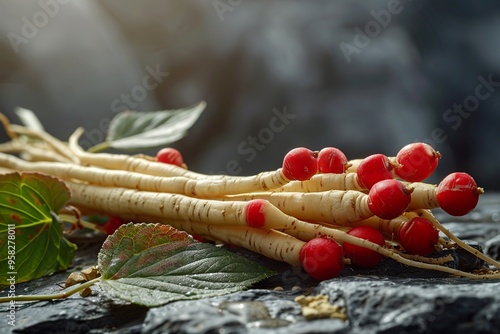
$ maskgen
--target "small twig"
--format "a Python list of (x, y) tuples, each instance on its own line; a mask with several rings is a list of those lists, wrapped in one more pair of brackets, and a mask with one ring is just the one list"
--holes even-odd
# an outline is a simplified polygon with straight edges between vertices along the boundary
[(110, 148), (110, 146), (108, 142), (101, 142), (87, 149), (87, 152), (91, 153), (95, 153), (103, 151)]
[(18, 136), (16, 133), (11, 130), (11, 124), (8, 118), (2, 113), (0, 113), (0, 124), (1, 122), (3, 126), (5, 130), (5, 131), (10, 138), (13, 139), (17, 138)]
[(450, 254), (443, 256), (435, 258), (426, 257), (418, 255), (414, 255), (400, 252), (400, 251), (393, 249), (393, 251), (402, 257), (406, 258), (410, 260), (433, 264), (441, 265), (443, 264), (454, 260), (453, 256)]
[(69, 159), (73, 162), (78, 164), (79, 160), (76, 155), (72, 154), (71, 150), (69, 150), (67, 145), (56, 138), (45, 132), (36, 131), (19, 125), (11, 125), (10, 130), (15, 133), (37, 138), (41, 139), (53, 148), (56, 152), (65, 157)]
[(13, 297), (0, 297), (0, 303), (15, 301), (39, 301), (59, 299), (64, 299), (93, 285), (101, 280), (101, 276), (92, 280), (71, 288), (70, 289), (60, 293), (43, 295), (20, 295)]
[(41, 145), (35, 146), (34, 143), (30, 144), (23, 142), (18, 139), (14, 139), (8, 142), (0, 144), (0, 152), (5, 153), (19, 153), (24, 160), (32, 161), (42, 161), (49, 162), (47, 161), (64, 162), (73, 162), (69, 159), (61, 155), (56, 152), (51, 150), (47, 147), (42, 147)]
[(449, 239), (453, 241), (460, 247), (486, 262), (500, 269), (500, 262), (497, 261), (487, 256), (480, 251), (472, 247), (459, 239), (454, 235), (440, 223), (437, 220), (429, 211), (425, 210), (415, 210), (421, 214), (421, 216), (427, 219), (439, 230), (446, 235)]

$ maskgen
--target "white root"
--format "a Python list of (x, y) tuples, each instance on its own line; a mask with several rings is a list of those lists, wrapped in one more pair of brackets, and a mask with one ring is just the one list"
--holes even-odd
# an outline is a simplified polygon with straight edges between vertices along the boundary
[(10, 125), (9, 130), (17, 134), (24, 135), (40, 139), (48, 145), (58, 154), (66, 158), (75, 163), (79, 164), (79, 159), (69, 150), (67, 145), (61, 141), (47, 133), (43, 131), (36, 131), (22, 126), (16, 125)]
[(414, 183), (402, 182), (408, 187), (414, 189), (412, 194), (411, 199), (410, 205), (408, 210), (425, 209), (430, 209), (439, 208), (440, 206), (437, 200), (437, 185), (429, 184), (421, 182), (412, 182)]
[[(436, 258), (431, 258), (418, 255), (409, 254), (401, 252), (393, 248), (393, 245), (388, 246), (391, 242), (386, 241), (386, 248), (398, 255), (407, 259), (418, 262), (430, 263), (433, 264), (440, 265), (454, 260), (453, 256), (449, 254), (445, 256)], [(295, 228), (289, 229), (277, 229), (296, 238), (304, 241), (308, 241), (316, 237), (321, 230), (318, 226), (318, 228), (307, 231)], [(321, 225), (327, 228), (347, 232), (352, 228), (350, 227), (342, 226), (326, 225)]]
[(348, 173), (356, 173), (357, 169), (359, 165), (363, 160), (364, 159), (361, 158), (357, 159), (353, 159), (349, 160), (348, 165), (349, 166), (346, 171)]
[(78, 157), (82, 164), (115, 170), (124, 170), (154, 176), (170, 177), (181, 176), (197, 180), (203, 180), (208, 183), (217, 181), (229, 184), (233, 184), (233, 189), (232, 193), (240, 193), (246, 189), (253, 191), (259, 191), (269, 190), (280, 187), (290, 182), (283, 174), (281, 168), (273, 171), (262, 172), (256, 175), (243, 177), (226, 177), (205, 175), (189, 171), (182, 167), (154, 161), (140, 157), (121, 154), (93, 153), (89, 153), (82, 150), (77, 141), (82, 131), (80, 127), (69, 139), (69, 147), (74, 154)]
[(47, 144), (42, 142), (30, 143), (24, 141), (17, 137), (6, 143), (0, 143), (0, 152), (13, 154), (18, 153), (24, 160), (33, 161), (47, 161), (72, 162), (69, 158), (61, 155), (51, 149)]
[(14, 170), (2, 167), (0, 167), (0, 174), (5, 174), (15, 172)]
[(438, 265), (442, 265), (449, 262), (454, 261), (453, 255), (449, 254), (445, 256), (435, 258), (431, 258), (418, 255), (414, 255), (400, 252), (400, 251), (395, 250), (391, 250), (400, 256), (410, 260), (415, 261), (433, 264)]
[(64, 179), (76, 179), (94, 184), (106, 186), (119, 187), (149, 191), (182, 194), (189, 196), (201, 198), (212, 198), (224, 195), (237, 194), (243, 192), (261, 191), (271, 185), (286, 182), (284, 179), (279, 179), (281, 172), (268, 173), (259, 180), (253, 180), (249, 178), (240, 181), (230, 180), (196, 180), (180, 176), (178, 177), (168, 177), (154, 176), (140, 173), (118, 170), (107, 170), (102, 168), (92, 167), (86, 167), (74, 164), (51, 162), (28, 162), (10, 155), (0, 153), (0, 165), (5, 167), (22, 171), (37, 171), (46, 173)]
[[(142, 216), (151, 217), (159, 213), (162, 221), (168, 220), (184, 222), (183, 224), (190, 224), (196, 222), (209, 225), (217, 226), (216, 221), (227, 224), (218, 226), (224, 227), (231, 226), (230, 221), (246, 229), (250, 228), (242, 217), (244, 209), (240, 207), (233, 211), (231, 207), (225, 209), (216, 207), (211, 201), (195, 199), (197, 203), (174, 201), (166, 205), (162, 198), (158, 198), (158, 194), (141, 196), (140, 192), (128, 189), (108, 189), (96, 186), (86, 185), (82, 187), (75, 183), (69, 183), (68, 185), (74, 195), (76, 194), (76, 204), (107, 212), (119, 216), (121, 211), (127, 217), (134, 215), (140, 221)], [(419, 268), (444, 272), (454, 275), (475, 279), (500, 278), (500, 274), (492, 274), (480, 275), (466, 272), (430, 263), (417, 262), (403, 257), (392, 251), (367, 240), (360, 239), (340, 230), (327, 228), (323, 226), (304, 222), (277, 211), (266, 211), (273, 206), (269, 205), (266, 209), (265, 216), (270, 221), (265, 224), (272, 225), (271, 229), (277, 228), (282, 229), (296, 229), (317, 237), (327, 236), (340, 243), (347, 242), (355, 245), (373, 250), (384, 256), (391, 258), (403, 264)], [(237, 205), (241, 202), (229, 202), (230, 206)], [(268, 212), (273, 212), (272, 217), (267, 217)], [(170, 195), (174, 197), (181, 197), (181, 195)], [(174, 213), (183, 210), (183, 214)], [(92, 194), (96, 199), (89, 198)], [(152, 203), (145, 203), (146, 199)], [(232, 220), (227, 219), (229, 214)], [(103, 199), (107, 202), (103, 204)], [(180, 209), (182, 204), (184, 208)]]
[[(286, 262), (292, 265), (300, 265), (299, 256), (300, 250), (308, 240), (318, 237), (330, 237), (341, 244), (346, 242), (375, 251), (404, 265), (443, 272), (453, 275), (475, 279), (500, 279), (500, 273), (478, 274), (460, 271), (442, 265), (451, 259), (450, 255), (435, 259), (402, 253), (388, 246), (383, 247), (366, 240), (353, 237), (345, 232), (352, 226), (363, 225), (372, 226), (380, 231), (396, 246), (400, 228), (412, 217), (419, 215), (429, 220), (456, 244), (486, 262), (500, 268), (500, 262), (494, 260), (458, 239), (439, 223), (428, 209), (439, 207), (436, 197), (437, 186), (420, 182), (404, 183), (413, 190), (409, 212), (393, 220), (385, 220), (374, 217), (368, 207), (366, 190), (358, 184), (355, 171), (361, 159), (351, 160), (348, 172), (343, 174), (319, 174), (307, 181), (290, 181), (284, 177), (281, 169), (247, 177), (237, 177), (222, 175), (213, 176), (196, 173), (177, 166), (156, 162), (150, 157), (85, 152), (77, 143), (83, 129), (76, 130), (67, 144), (42, 131), (36, 131), (17, 125), (11, 125), (0, 113), (0, 120), (13, 140), (9, 143), (0, 145), (0, 152), (21, 153), (25, 160), (0, 153), (0, 174), (15, 171), (31, 171), (42, 172), (65, 179), (72, 194), (71, 203), (81, 209), (140, 221), (161, 222), (187, 232), (225, 243), (240, 246), (273, 259)], [(258, 203), (264, 221), (251, 222), (247, 211), (249, 200), (262, 199)], [(21, 143), (19, 135), (40, 140), (33, 143)], [(439, 246), (446, 247), (451, 245), (441, 238)], [(309, 223), (305, 221), (317, 221), (322, 223)], [(26, 159), (40, 162), (27, 162)]]
[[(357, 238), (337, 229), (329, 229), (322, 226), (316, 227), (316, 236), (327, 236), (341, 243), (347, 242), (351, 244), (370, 249), (386, 257), (388, 257), (402, 264), (418, 268), (443, 272), (458, 276), (474, 279), (496, 279), (500, 278), (500, 273), (494, 274), (475, 274), (431, 263), (418, 262), (409, 258), (405, 258), (392, 250), (380, 246), (367, 240)], [(312, 231), (306, 231), (308, 230), (306, 226), (300, 225), (299, 228), (307, 232), (312, 233)]]
[(349, 173), (337, 174), (329, 173), (327, 174), (318, 174), (313, 176), (310, 180), (302, 181), (293, 181), (288, 184), (274, 190), (272, 191), (295, 192), (316, 192), (332, 190), (347, 190), (368, 191), (358, 183), (356, 173)]
[(44, 143), (29, 143), (23, 142), (17, 139), (14, 139), (9, 142), (0, 144), (0, 152), (7, 153), (19, 153), (23, 160), (32, 161), (42, 161), (49, 162), (47, 161), (73, 163), (68, 157), (63, 156), (52, 150)]
[(184, 220), (176, 220), (140, 215), (126, 215), (126, 218), (132, 221), (149, 222), (166, 224), (190, 234), (200, 236), (215, 241), (230, 245), (238, 246), (263, 255), (273, 260), (282, 261), (294, 266), (300, 266), (299, 253), (305, 242), (297, 239), (287, 234), (271, 229), (264, 230), (245, 226), (207, 224), (198, 222), (192, 222)]
[(347, 225), (374, 216), (368, 206), (368, 196), (362, 192), (351, 190), (344, 191), (336, 190), (330, 191), (306, 193), (308, 192), (277, 192), (257, 193), (229, 196), (221, 199), (229, 200), (246, 201), (257, 199), (265, 199), (287, 214), (302, 220), (324, 222), (337, 225)]
[(366, 219), (352, 223), (351, 226), (369, 226), (375, 228), (392, 241), (397, 240), (401, 229), (405, 223), (414, 217), (418, 215), (413, 212), (406, 212), (400, 216), (396, 218), (389, 220), (380, 218), (376, 216), (370, 217)]
[[(78, 139), (83, 133), (83, 128), (79, 128), (69, 137), (69, 148), (80, 160), (82, 164), (92, 165), (108, 169), (121, 170), (126, 170), (150, 175), (170, 177), (175, 176), (182, 176), (194, 179), (225, 180), (232, 180), (236, 182), (246, 178), (255, 178), (255, 176), (246, 177), (223, 175), (209, 175), (197, 173), (175, 165), (156, 162), (141, 157), (122, 154), (94, 153), (90, 153), (83, 150), (78, 144)], [(260, 178), (254, 182), (258, 184), (262, 184), (264, 190), (279, 187), (289, 182), (280, 183), (280, 181), (273, 181), (278, 183), (275, 185), (265, 186), (274, 176), (266, 175), (277, 171), (271, 172), (264, 172)]]
[(227, 202), (203, 199), (199, 199), (177, 194), (148, 192), (125, 188), (112, 188), (67, 181), (66, 183), (72, 194), (71, 201), (74, 206), (87, 208), (117, 216), (132, 214), (152, 216), (177, 220), (195, 221), (216, 224), (246, 225), (245, 210), (246, 202)]
[(17, 134), (12, 131), (11, 132), (10, 126), (11, 128), (11, 124), (8, 118), (2, 113), (0, 113), (0, 122), (3, 126), (5, 130), (7, 135), (12, 139), (16, 139), (18, 136)]
[(438, 221), (434, 216), (429, 210), (416, 210), (416, 213), (425, 218), (429, 220), (433, 225), (450, 239), (456, 243), (456, 245), (462, 248), (475, 256), (492, 265), (496, 267), (496, 268), (500, 268), (500, 262), (497, 261), (487, 256), (478, 250), (472, 247), (464, 242), (458, 238), (447, 229), (440, 223)]

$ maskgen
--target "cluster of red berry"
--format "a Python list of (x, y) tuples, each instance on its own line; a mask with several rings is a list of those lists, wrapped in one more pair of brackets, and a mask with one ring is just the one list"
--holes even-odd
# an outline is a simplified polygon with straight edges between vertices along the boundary
[[(349, 217), (341, 217), (340, 221), (357, 223), (348, 226), (334, 226), (328, 222), (319, 222), (313, 219), (313, 223), (322, 224), (330, 228), (343, 228), (347, 235), (336, 239), (328, 236), (318, 236), (308, 239), (300, 251), (300, 262), (305, 270), (314, 278), (321, 280), (337, 277), (343, 269), (346, 262), (362, 267), (373, 267), (379, 264), (384, 256), (370, 247), (361, 246), (358, 240), (364, 240), (381, 247), (388, 247), (387, 231), (382, 227), (389, 226), (391, 221), (417, 209), (428, 210), (439, 207), (451, 215), (459, 216), (468, 213), (476, 206), (482, 190), (470, 175), (460, 172), (450, 174), (436, 186), (422, 182), (436, 170), (441, 155), (426, 143), (412, 143), (402, 148), (395, 157), (389, 157), (383, 154), (373, 154), (363, 159), (349, 160), (342, 151), (334, 147), (328, 147), (316, 152), (302, 147), (293, 149), (285, 155), (282, 168), (272, 175), (278, 180), (282, 176), (286, 184), (280, 188), (274, 188), (264, 195), (266, 199), (272, 199), (272, 193), (283, 192), (282, 198), (292, 198), (294, 189), (298, 187), (304, 192), (323, 192), (326, 184), (327, 192), (336, 191), (355, 193), (356, 200), (348, 200), (340, 196), (339, 203), (331, 203), (331, 210), (343, 211), (331, 213), (337, 217), (341, 215), (353, 215)], [(391, 229), (391, 243), (396, 242), (402, 251), (410, 255), (426, 257), (436, 250), (439, 242), (439, 229), (426, 217), (415, 214), (402, 220)], [(246, 207), (246, 225), (251, 228), (265, 228), (270, 216), (266, 208), (267, 202), (260, 197), (251, 197)], [(157, 153), (155, 161), (186, 168), (180, 152), (172, 148), (164, 148)], [(350, 177), (353, 183), (344, 182), (341, 189), (328, 184), (327, 177), (334, 174), (341, 179)], [(121, 225), (121, 221), (113, 216), (103, 228), (110, 234)], [(371, 223), (366, 225), (364, 219), (370, 216), (379, 217), (378, 227)], [(338, 209), (346, 205), (361, 206), (350, 211)], [(363, 201), (369, 211), (368, 215), (363, 209), (358, 201)], [(294, 217), (306, 221), (307, 217)], [(313, 183), (322, 185), (314, 188)]]
[[(294, 157), (285, 160), (290, 171), (285, 175), (298, 180), (307, 180), (317, 173), (338, 173), (355, 172), (359, 186), (368, 190), (370, 210), (377, 216), (384, 219), (392, 219), (402, 214), (409, 208), (413, 193), (412, 183), (424, 181), (434, 172), (442, 155), (426, 143), (412, 143), (402, 148), (393, 159), (383, 154), (374, 154), (351, 164), (342, 151), (333, 147), (327, 147), (318, 152), (303, 148), (294, 149), (288, 154)], [(336, 241), (330, 238), (314, 238), (302, 248), (300, 255), (303, 266), (311, 276), (321, 280), (338, 276), (344, 267), (344, 255), (351, 260), (351, 264), (362, 267), (373, 267), (379, 264), (383, 258), (382, 255), (370, 249), (343, 242), (342, 246)], [(466, 214), (475, 208), (482, 191), (471, 176), (462, 172), (455, 172), (443, 179), (435, 189), (435, 200), (442, 209), (450, 215), (459, 216)], [(422, 217), (414, 217), (403, 225), (397, 238), (402, 248), (409, 254), (428, 256), (434, 251), (439, 238), (439, 232), (430, 221)], [(374, 227), (360, 225), (350, 229), (347, 234), (384, 246), (386, 242), (384, 235)]]

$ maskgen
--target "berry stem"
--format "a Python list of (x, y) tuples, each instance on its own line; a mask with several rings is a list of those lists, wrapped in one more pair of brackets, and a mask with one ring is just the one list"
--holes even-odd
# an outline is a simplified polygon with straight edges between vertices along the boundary
[(19, 302), (22, 301), (38, 301), (47, 300), (62, 299), (66, 298), (87, 288), (92, 286), (100, 281), (101, 281), (101, 277), (99, 277), (94, 279), (73, 287), (65, 291), (58, 293), (54, 294), (38, 295), (17, 295), (13, 297), (0, 297), (0, 303), (5, 303), (13, 301)]
[(427, 219), (439, 230), (444, 234), (451, 240), (455, 242), (457, 245), (475, 256), (492, 265), (496, 267), (496, 268), (500, 268), (500, 262), (497, 261), (487, 256), (478, 250), (468, 245), (458, 238), (453, 234), (439, 222), (431, 212), (427, 210), (416, 210), (417, 214), (418, 214)]

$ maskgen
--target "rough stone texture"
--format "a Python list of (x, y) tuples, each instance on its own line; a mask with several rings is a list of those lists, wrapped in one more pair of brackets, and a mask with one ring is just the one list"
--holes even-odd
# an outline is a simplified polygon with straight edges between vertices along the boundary
[(410, 279), (388, 278), (358, 277), (347, 277), (324, 283), (319, 286), (317, 292), (330, 295), (332, 302), (346, 305), (350, 322), (350, 330), (355, 333), (360, 332), (395, 333), (436, 332), (451, 330), (455, 333), (469, 333), (474, 332), (493, 333), (498, 330), (500, 323), (500, 297), (492, 292), (500, 287), (500, 282), (481, 282), (447, 278), (441, 279)]
[[(310, 321), (303, 320), (298, 304), (292, 301), (299, 293), (255, 290), (202, 301), (174, 303), (149, 311), (142, 333), (221, 333), (225, 331), (232, 333), (328, 333), (336, 332), (355, 333), (428, 333), (451, 330), (455, 333), (497, 333), (500, 323), (500, 296), (491, 293), (500, 287), (500, 282), (481, 282), (447, 278), (437, 279), (385, 278), (370, 276), (354, 276), (340, 278), (320, 284), (314, 293), (329, 295), (331, 304), (336, 304), (347, 309), (348, 320), (332, 319), (322, 319)], [(238, 312), (220, 309), (220, 304), (235, 302), (239, 307)], [(248, 317), (248, 313), (252, 313), (265, 306), (268, 310), (268, 315), (256, 317)]]
[[(7, 321), (0, 322), (0, 333), (86, 333), (94, 329), (98, 329), (99, 334), (115, 328), (120, 328), (128, 330), (135, 328), (140, 328), (143, 318), (147, 312), (147, 308), (109, 300), (101, 294), (82, 298), (77, 294), (63, 300), (32, 302), (19, 305), (16, 314), (16, 327), (7, 326)], [(16, 294), (53, 294), (61, 290), (69, 273), (95, 264), (100, 246), (100, 242), (85, 243), (82, 239), (78, 244), (79, 248), (72, 267), (68, 272), (58, 273), (30, 282), (16, 285)], [(7, 316), (5, 307), (1, 307), (2, 320)], [(93, 287), (96, 292), (100, 291), (98, 287)]]
[[(14, 328), (7, 325), (5, 304), (0, 309), (0, 333), (196, 333), (333, 333), (433, 333), (438, 332), (471, 333), (497, 333), (500, 325), (500, 280), (490, 281), (481, 281), (449, 277), (444, 274), (404, 266), (386, 258), (376, 269), (363, 270), (347, 267), (339, 278), (323, 282), (318, 282), (310, 278), (299, 268), (293, 268), (283, 263), (268, 260), (256, 254), (240, 250), (240, 253), (277, 271), (277, 275), (255, 285), (250, 290), (202, 300), (172, 302), (162, 307), (150, 309), (106, 298), (98, 287), (94, 287), (94, 294), (86, 299), (75, 295), (65, 300), (23, 303), (16, 311), (16, 324)], [(494, 255), (500, 247), (499, 194), (487, 194), (482, 197), (478, 207), (474, 212), (459, 219), (451, 218), (440, 212), (436, 213), (449, 229), (460, 238), (478, 246), (486, 246), (485, 250)], [(345, 308), (349, 320), (330, 319), (304, 320), (299, 305), (293, 299), (300, 295), (312, 295), (327, 294), (331, 303)], [(34, 294), (53, 293), (59, 290), (68, 273), (58, 273), (52, 276), (16, 286), (17, 294)], [(80, 248), (71, 271), (94, 265), (100, 242), (87, 243), (84, 235), (78, 242)], [(459, 266), (467, 257), (460, 253), (453, 265)]]

